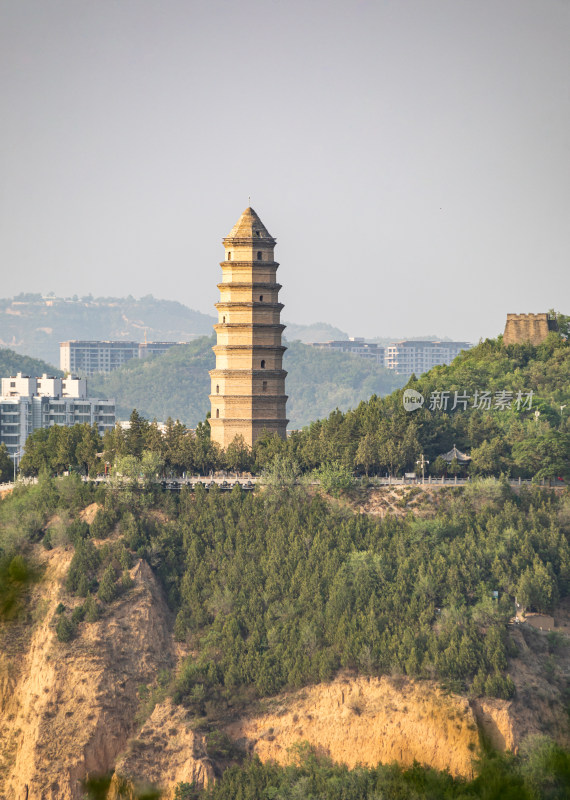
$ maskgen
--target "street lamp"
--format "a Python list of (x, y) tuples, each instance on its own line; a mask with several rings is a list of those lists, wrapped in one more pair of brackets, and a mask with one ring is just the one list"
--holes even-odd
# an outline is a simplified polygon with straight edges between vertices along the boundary
[(560, 405), (560, 412), (561, 418), (560, 427), (562, 427), (563, 417), (563, 411), (565, 407), (566, 409), (566, 404), (562, 405)]
[(421, 466), (422, 474), (422, 483), (426, 482), (425, 481), (425, 465), (429, 465), (429, 461), (425, 459), (423, 453), (420, 455), (420, 459), (415, 463), (420, 466)]

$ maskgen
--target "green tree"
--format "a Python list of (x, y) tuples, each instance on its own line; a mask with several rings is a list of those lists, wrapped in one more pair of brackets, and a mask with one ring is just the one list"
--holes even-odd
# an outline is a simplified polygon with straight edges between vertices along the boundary
[(336, 496), (342, 491), (351, 488), (354, 484), (354, 479), (351, 473), (347, 468), (337, 461), (334, 461), (323, 465), (313, 472), (315, 478), (320, 484), (324, 491)]
[(484, 440), (479, 447), (474, 448), (471, 452), (470, 472), (475, 475), (497, 475), (504, 471), (506, 465), (506, 461), (504, 457), (505, 450), (504, 441), (499, 437), (495, 437), (490, 441)]
[(516, 589), (517, 600), (524, 607), (544, 612), (551, 611), (558, 601), (558, 592), (555, 578), (551, 571), (539, 558), (535, 557), (532, 567), (527, 567), (521, 576)]
[(0, 483), (5, 482), (10, 482), (13, 478), (13, 469), (14, 469), (12, 460), (9, 455), (6, 445), (3, 442), (0, 446)]
[(87, 475), (98, 474), (102, 469), (102, 464), (100, 454), (102, 450), (102, 441), (95, 424), (91, 426), (86, 423), (80, 426), (81, 436), (76, 448), (74, 461), (78, 464)]
[(277, 453), (269, 465), (263, 471), (262, 475), (264, 483), (270, 486), (277, 487), (290, 487), (296, 484), (301, 475), (301, 470), (297, 461), (285, 454)]
[(138, 480), (142, 473), (142, 464), (140, 459), (133, 455), (130, 454), (119, 457), (115, 462), (113, 468), (113, 474), (119, 477), (125, 477), (134, 482)]
[(447, 463), (440, 454), (434, 461), (430, 468), (430, 472), (433, 476), (440, 477), (446, 473), (447, 469)]
[(224, 459), (227, 467), (230, 471), (237, 472), (249, 472), (253, 466), (253, 456), (251, 448), (247, 445), (242, 435), (234, 438), (224, 452)]
[(117, 593), (116, 586), (116, 579), (115, 572), (111, 564), (105, 570), (98, 589), (97, 595), (104, 603), (111, 603), (115, 598)]
[(378, 466), (378, 443), (375, 435), (371, 433), (367, 433), (361, 438), (357, 448), (355, 460), (356, 464), (364, 469), (367, 477), (371, 468)]
[(140, 472), (144, 481), (147, 485), (154, 481), (160, 474), (164, 466), (164, 460), (158, 453), (150, 451), (144, 451), (140, 463)]
[(126, 453), (140, 459), (145, 446), (145, 442), (150, 425), (148, 421), (138, 413), (137, 409), (133, 409), (129, 418), (129, 426), (125, 434)]
[(38, 476), (42, 469), (51, 473), (51, 453), (48, 444), (50, 430), (41, 428), (35, 431), (27, 437), (24, 454), (19, 464), (20, 473), (25, 476)]
[(62, 614), (59, 619), (56, 625), (56, 633), (59, 641), (66, 643), (70, 641), (74, 638), (76, 631), (76, 626), (68, 616)]

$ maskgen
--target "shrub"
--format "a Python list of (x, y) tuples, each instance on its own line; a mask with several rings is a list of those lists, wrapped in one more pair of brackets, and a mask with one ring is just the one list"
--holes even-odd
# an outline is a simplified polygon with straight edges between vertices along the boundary
[(16, 555), (11, 561), (8, 568), (8, 573), (11, 580), (20, 583), (24, 583), (28, 580), (29, 572), (25, 559), (20, 555)]
[(66, 643), (72, 640), (75, 635), (76, 630), (76, 626), (69, 617), (62, 615), (59, 619), (56, 626), (56, 633), (59, 641)]
[(76, 625), (83, 621), (85, 615), (84, 606), (80, 605), (75, 608), (72, 613), (71, 619), (72, 623)]
[(354, 479), (350, 470), (338, 461), (332, 461), (323, 465), (314, 471), (313, 475), (319, 482), (324, 491), (335, 496), (339, 495), (341, 491), (349, 489), (354, 485)]
[(110, 603), (115, 599), (117, 592), (116, 587), (115, 572), (111, 564), (105, 570), (97, 592), (98, 596), (103, 602)]
[(114, 511), (106, 509), (99, 509), (91, 524), (91, 534), (93, 538), (102, 539), (107, 537), (112, 531), (117, 520), (117, 516)]
[(194, 782), (191, 784), (187, 782), (181, 782), (176, 786), (174, 800), (199, 800), (202, 794), (201, 788), (197, 786)]
[(67, 529), (67, 535), (69, 539), (76, 547), (81, 541), (89, 538), (90, 532), (89, 526), (86, 522), (79, 520), (74, 520)]
[(89, 593), (83, 605), (85, 621), (91, 623), (98, 621), (100, 617), (100, 610), (99, 606), (94, 597)]
[(504, 699), (511, 699), (515, 693), (515, 685), (509, 675), (504, 676), (499, 673), (495, 673), (488, 676), (485, 682), (485, 694), (489, 696)]
[(96, 584), (95, 577), (100, 564), (100, 555), (90, 540), (82, 540), (77, 544), (75, 553), (71, 562), (66, 581), (66, 588), (70, 593), (82, 596), (86, 596), (89, 590), (93, 588)]

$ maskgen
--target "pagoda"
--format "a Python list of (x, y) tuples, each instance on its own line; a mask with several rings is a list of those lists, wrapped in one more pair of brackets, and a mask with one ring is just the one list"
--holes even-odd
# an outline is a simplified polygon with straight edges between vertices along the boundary
[(277, 299), (281, 285), (275, 281), (278, 264), (274, 260), (275, 239), (271, 236), (254, 210), (248, 206), (223, 242), (226, 258), (222, 263), (222, 282), (218, 285), (220, 300), (216, 305), (219, 321), (214, 327), (218, 340), (213, 349), (216, 356), (216, 368), (210, 372), (211, 382), (211, 438), (224, 449), (239, 435), (249, 447), (265, 432), (276, 433), (285, 439), (287, 422), (286, 416), (285, 371), (281, 368), (285, 349), (280, 338), (285, 327), (280, 321), (280, 313), (283, 306)]

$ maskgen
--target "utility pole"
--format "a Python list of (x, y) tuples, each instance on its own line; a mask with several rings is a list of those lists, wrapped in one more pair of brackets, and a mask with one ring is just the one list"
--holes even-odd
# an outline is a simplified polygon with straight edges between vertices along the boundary
[(425, 481), (425, 468), (428, 464), (429, 466), (429, 461), (424, 458), (424, 454), (422, 453), (419, 460), (415, 462), (417, 463), (416, 464), (420, 466), (422, 471), (422, 485)]
[(14, 485), (16, 482), (17, 466), (18, 456), (20, 456), (22, 452), (20, 449), (19, 451), (15, 452), (14, 455), (13, 463), (14, 469)]

